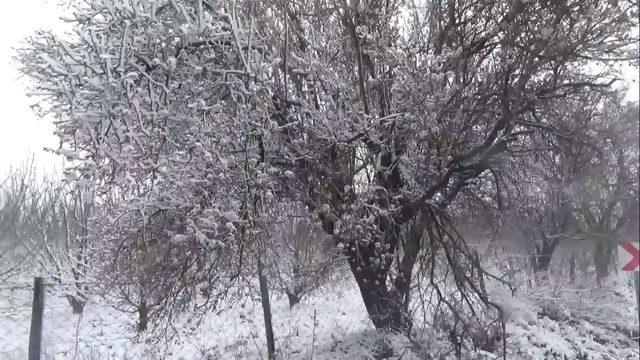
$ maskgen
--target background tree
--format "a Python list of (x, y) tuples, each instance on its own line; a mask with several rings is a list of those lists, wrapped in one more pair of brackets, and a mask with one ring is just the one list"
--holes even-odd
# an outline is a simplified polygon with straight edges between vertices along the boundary
[(25, 200), (34, 175), (32, 166), (28, 165), (16, 170), (12, 171), (3, 181), (0, 185), (0, 257), (3, 265), (0, 271), (0, 278), (9, 277), (20, 270), (30, 257), (18, 240), (15, 225), (21, 213), (21, 205)]
[(198, 320), (202, 314), (218, 308), (221, 300), (226, 298), (231, 282), (229, 273), (236, 270), (237, 259), (220, 246), (212, 248), (209, 242), (192, 229), (181, 213), (159, 210), (145, 218), (140, 210), (120, 213), (122, 202), (128, 199), (122, 193), (120, 197), (114, 196), (103, 197), (96, 207), (92, 239), (96, 249), (102, 254), (103, 261), (96, 265), (101, 281), (99, 290), (101, 295), (116, 308), (126, 312), (136, 313), (138, 317), (137, 331), (147, 331), (151, 324), (155, 324), (154, 331), (170, 336), (175, 336), (173, 324), (178, 314), (188, 314), (190, 320)]
[[(614, 95), (610, 93), (592, 95), (582, 99), (571, 99), (555, 113), (561, 124), (555, 136), (542, 136), (535, 141), (539, 150), (522, 158), (529, 164), (523, 177), (512, 189), (521, 195), (520, 204), (509, 210), (514, 217), (509, 217), (509, 221), (520, 224), (520, 228), (532, 249), (532, 264), (535, 272), (548, 270), (554, 251), (563, 240), (580, 241), (586, 246), (595, 243), (595, 257), (609, 265), (613, 249), (620, 238), (619, 230), (631, 224), (629, 215), (634, 210), (634, 190), (637, 186), (637, 179), (628, 176), (636, 171), (637, 141), (630, 139), (638, 130), (630, 121), (637, 105), (624, 103)], [(602, 265), (596, 265), (599, 279), (607, 274)]]
[(577, 185), (579, 190), (575, 195), (578, 232), (588, 239), (594, 241), (594, 263), (598, 280), (608, 276), (613, 262), (613, 256), (618, 242), (638, 233), (638, 224), (635, 220), (638, 214), (638, 121), (639, 115), (638, 104), (622, 104), (618, 102), (607, 102), (602, 109), (600, 128), (598, 132), (599, 142), (597, 146), (598, 151), (587, 168), (589, 176)]
[(295, 306), (306, 295), (328, 281), (338, 268), (341, 260), (331, 237), (327, 236), (307, 212), (294, 204), (284, 204), (277, 212), (277, 218), (273, 221), (269, 234), (269, 246), (266, 250), (270, 272), (275, 284), (276, 289), (287, 295), (290, 307)]
[(45, 177), (41, 179), (37, 178), (31, 166), (11, 172), (3, 186), (3, 229), (8, 241), (13, 241), (13, 247), (23, 254), (23, 262), (37, 269), (38, 274), (45, 274), (61, 285), (74, 313), (81, 313), (90, 291), (88, 283), (91, 254), (88, 234), (90, 210), (92, 201), (90, 192), (75, 184), (71, 186)]

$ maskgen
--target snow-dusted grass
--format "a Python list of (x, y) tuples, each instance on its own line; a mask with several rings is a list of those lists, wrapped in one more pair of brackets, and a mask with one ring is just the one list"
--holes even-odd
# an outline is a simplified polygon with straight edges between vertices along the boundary
[[(521, 287), (513, 297), (510, 289), (490, 280), (486, 285), (492, 297), (506, 311), (507, 359), (640, 359), (637, 337), (638, 323), (633, 290), (628, 278), (619, 274), (600, 287), (590, 283), (556, 286), (548, 281)], [(152, 341), (145, 335), (137, 335), (135, 331), (136, 315), (118, 311), (100, 301), (87, 304), (82, 318), (72, 314), (66, 299), (51, 292), (47, 299), (44, 330), (44, 359), (266, 359), (261, 305), (258, 298), (248, 298), (219, 314), (211, 313), (197, 326), (185, 322), (173, 323), (179, 333), (172, 341)], [(272, 309), (278, 359), (372, 359), (381, 346), (392, 347), (395, 359), (419, 359), (442, 354), (442, 359), (455, 357), (447, 348), (444, 334), (429, 330), (413, 342), (401, 336), (384, 336), (376, 333), (368, 319), (357, 288), (351, 280), (328, 284), (317, 290), (291, 310), (284, 296), (273, 295)], [(30, 288), (26, 286), (12, 291), (0, 290), (0, 359), (26, 359), (30, 313)], [(487, 359), (502, 358), (497, 355), (474, 350), (463, 354), (464, 359)]]
[(627, 273), (613, 274), (598, 285), (595, 279), (595, 274), (589, 273), (578, 276), (575, 282), (571, 283), (568, 274), (556, 273), (552, 270), (543, 280), (522, 272), (514, 279), (518, 285), (515, 296), (505, 287), (492, 282), (489, 290), (492, 296), (503, 309), (507, 318), (506, 327), (508, 343), (507, 358), (530, 359), (640, 359), (638, 336), (639, 325), (635, 294), (631, 274)]
[[(190, 328), (188, 324), (177, 324), (179, 333), (169, 344), (152, 342), (143, 335), (139, 336), (135, 333), (136, 314), (124, 313), (100, 303), (88, 303), (82, 316), (73, 315), (66, 299), (49, 293), (46, 300), (43, 333), (44, 359), (140, 359), (144, 358), (193, 359), (209, 358), (216, 359), (252, 359), (265, 358), (265, 341), (261, 307), (259, 299), (248, 299), (220, 314), (209, 314), (198, 327)], [(334, 359), (363, 353), (370, 345), (372, 328), (356, 287), (344, 284), (323, 287), (290, 310), (285, 296), (274, 296), (272, 307), (279, 359), (309, 359), (312, 355), (316, 359)], [(0, 314), (0, 335), (8, 334), (0, 338), (0, 359), (22, 359), (26, 357), (30, 316), (30, 290), (26, 286), (24, 290), (15, 292), (9, 297), (3, 297), (2, 308), (13, 308), (13, 312)]]

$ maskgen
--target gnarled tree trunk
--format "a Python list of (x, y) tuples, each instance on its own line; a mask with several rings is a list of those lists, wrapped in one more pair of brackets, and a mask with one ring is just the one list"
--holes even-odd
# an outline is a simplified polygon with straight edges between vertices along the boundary
[[(407, 333), (411, 330), (412, 324), (411, 318), (408, 313), (408, 306), (410, 298), (410, 292), (411, 276), (417, 257), (423, 232), (423, 221), (416, 221), (409, 230), (403, 242), (399, 244), (397, 235), (400, 230), (396, 227), (384, 238), (389, 246), (388, 254), (395, 254), (398, 246), (402, 246), (402, 258), (399, 262), (397, 268), (398, 273), (396, 279), (389, 279), (389, 271), (391, 267), (393, 257), (388, 257), (377, 262), (375, 260), (379, 255), (376, 251), (375, 245), (367, 244), (356, 244), (357, 248), (351, 247), (345, 252), (352, 272), (357, 283), (366, 309), (371, 320), (377, 329), (395, 332)], [(382, 230), (391, 226), (381, 220), (379, 225)]]
[(66, 295), (66, 297), (72, 309), (73, 314), (82, 314), (86, 301), (77, 296), (71, 295)]
[(560, 238), (550, 239), (545, 237), (543, 241), (541, 246), (537, 244), (535, 246), (535, 254), (532, 263), (533, 261), (534, 272), (536, 273), (543, 272), (548, 270), (552, 259), (553, 254), (556, 248), (560, 241)]
[(292, 308), (299, 303), (301, 299), (299, 294), (292, 292), (288, 291), (290, 292), (286, 292), (287, 297), (289, 302), (289, 307)]
[(606, 243), (598, 243), (594, 251), (594, 263), (598, 282), (605, 278), (609, 275), (611, 261), (614, 247), (610, 244)]
[(368, 314), (376, 329), (396, 332), (407, 333), (411, 328), (411, 321), (405, 310), (404, 300), (400, 293), (394, 288), (389, 289), (385, 280), (387, 276), (385, 271), (362, 270), (357, 263), (355, 264), (349, 260), (352, 272), (357, 283)]

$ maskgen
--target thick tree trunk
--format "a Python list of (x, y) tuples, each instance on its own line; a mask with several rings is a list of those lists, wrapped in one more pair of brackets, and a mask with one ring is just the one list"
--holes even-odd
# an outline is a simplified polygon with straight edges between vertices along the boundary
[(549, 268), (551, 260), (552, 255), (548, 253), (544, 252), (540, 252), (542, 253), (537, 253), (536, 266), (534, 270), (536, 273), (541, 272), (547, 271)]
[(598, 243), (594, 251), (594, 265), (595, 265), (597, 281), (599, 282), (605, 278), (609, 275), (611, 258), (612, 258), (613, 248), (612, 244)]
[(349, 259), (350, 266), (360, 290), (363, 301), (368, 314), (376, 329), (395, 332), (408, 333), (411, 327), (411, 322), (405, 311), (403, 297), (397, 290), (389, 290), (385, 281), (387, 274), (384, 270), (376, 271), (371, 268), (364, 270), (355, 262)]
[(286, 294), (288, 298), (290, 308), (292, 308), (300, 302), (301, 298), (302, 297), (298, 294), (290, 291), (289, 290)]
[(149, 310), (147, 304), (145, 300), (142, 300), (137, 310), (138, 310), (139, 319), (137, 328), (138, 332), (146, 331), (148, 326), (148, 320)]
[(537, 273), (542, 272), (546, 272), (549, 268), (552, 258), (554, 252), (556, 248), (559, 243), (559, 239), (554, 239), (550, 240), (544, 239), (541, 246), (536, 245), (536, 249), (534, 262), (534, 272)]
[(66, 297), (72, 309), (73, 314), (82, 314), (85, 303), (85, 301), (76, 296), (72, 295), (67, 295)]
[(301, 301), (302, 294), (301, 285), (302, 280), (300, 274), (300, 270), (297, 266), (294, 267), (292, 272), (293, 274), (293, 289), (287, 289), (286, 293), (289, 301), (290, 308), (294, 307), (297, 304)]
[(398, 275), (394, 283), (395, 289), (401, 298), (402, 299), (404, 311), (408, 311), (408, 307), (410, 300), (410, 292), (413, 268), (417, 259), (418, 254), (421, 247), (422, 235), (423, 237), (424, 224), (422, 219), (419, 219), (413, 223), (402, 245), (403, 254), (398, 266)]
[(389, 251), (384, 255), (392, 255), (381, 258), (379, 252), (373, 244), (359, 244), (359, 250), (348, 249), (346, 253), (350, 268), (358, 285), (367, 312), (376, 329), (408, 334), (412, 326), (412, 322), (407, 310), (410, 299), (410, 288), (412, 273), (420, 247), (424, 226), (423, 221), (415, 221), (402, 244), (402, 258), (398, 264), (398, 273), (396, 278), (387, 283), (389, 272), (394, 254), (397, 250), (399, 229), (390, 224), (383, 223), (380, 219), (379, 227), (384, 230), (387, 235), (384, 239), (389, 246)]

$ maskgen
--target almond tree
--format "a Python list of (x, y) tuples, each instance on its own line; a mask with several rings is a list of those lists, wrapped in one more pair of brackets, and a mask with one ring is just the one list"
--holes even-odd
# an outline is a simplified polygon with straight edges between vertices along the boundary
[(277, 290), (287, 295), (291, 308), (300, 302), (303, 297), (328, 281), (329, 277), (337, 270), (342, 259), (332, 241), (331, 237), (325, 234), (320, 227), (304, 209), (298, 204), (286, 203), (272, 211), (273, 214), (267, 240), (270, 245), (265, 249), (269, 272)]
[[(426, 257), (448, 269), (466, 307), (491, 301), (479, 287), (476, 263), (450, 218), (450, 208), (472, 184), (486, 181), (488, 171), (508, 176), (517, 153), (529, 150), (535, 133), (557, 134), (557, 120), (551, 115), (564, 99), (587, 92), (608, 90), (616, 80), (614, 63), (635, 58), (637, 4), (630, 1), (575, 0), (559, 2), (535, 1), (467, 0), (416, 3), (400, 1), (220, 1), (84, 0), (70, 19), (75, 33), (62, 37), (43, 31), (31, 38), (20, 54), (23, 72), (34, 79), (34, 93), (40, 95), (42, 110), (58, 116), (59, 151), (79, 165), (69, 169), (69, 177), (94, 181), (99, 191), (125, 194), (120, 213), (138, 211), (143, 224), (157, 211), (172, 213), (184, 223), (184, 234), (214, 247), (241, 250), (247, 233), (258, 227), (269, 202), (300, 201), (317, 215), (322, 226), (346, 256), (372, 322), (378, 328), (405, 332), (412, 327), (407, 311), (414, 267)], [(593, 72), (593, 62), (602, 63), (602, 71)], [(441, 302), (454, 310), (440, 290)], [(429, 282), (437, 290), (439, 281)]]

